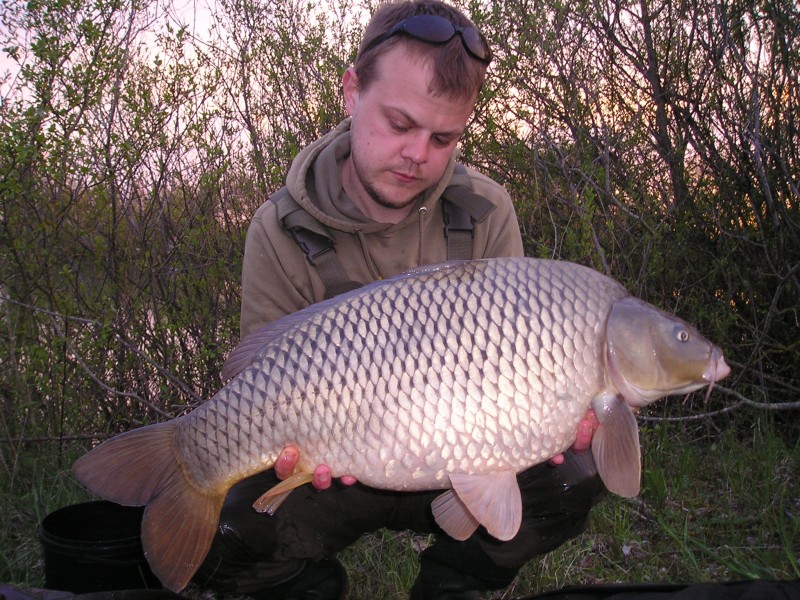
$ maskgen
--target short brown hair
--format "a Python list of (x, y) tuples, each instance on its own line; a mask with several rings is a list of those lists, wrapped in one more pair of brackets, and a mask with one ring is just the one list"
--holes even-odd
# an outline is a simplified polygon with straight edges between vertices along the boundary
[(376, 45), (372, 44), (400, 21), (416, 15), (435, 15), (443, 17), (458, 27), (476, 27), (459, 9), (438, 0), (410, 0), (397, 2), (387, 2), (376, 11), (366, 28), (354, 65), (360, 87), (365, 90), (377, 77), (377, 62), (380, 57), (397, 44), (403, 44), (413, 56), (432, 59), (432, 79), (430, 85), (430, 93), (459, 99), (474, 98), (483, 86), (487, 66), (491, 56), (488, 44), (481, 34), (490, 57), (484, 64), (466, 53), (458, 34), (446, 43), (433, 45), (406, 35), (395, 35)]

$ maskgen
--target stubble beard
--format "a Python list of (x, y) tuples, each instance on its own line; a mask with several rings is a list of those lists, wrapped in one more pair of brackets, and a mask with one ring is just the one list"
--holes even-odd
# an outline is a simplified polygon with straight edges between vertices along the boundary
[(414, 202), (417, 196), (416, 194), (402, 200), (394, 200), (381, 193), (367, 176), (361, 167), (356, 153), (351, 151), (350, 158), (352, 162), (354, 171), (362, 187), (370, 198), (373, 201), (381, 207), (394, 210), (401, 210), (406, 208)]

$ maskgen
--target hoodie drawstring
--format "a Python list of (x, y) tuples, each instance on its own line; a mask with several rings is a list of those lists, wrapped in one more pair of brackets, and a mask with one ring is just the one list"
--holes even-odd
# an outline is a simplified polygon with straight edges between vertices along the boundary
[(379, 280), (383, 278), (369, 252), (367, 248), (366, 241), (363, 232), (358, 229), (355, 233), (359, 242), (367, 267), (373, 280)]
[[(354, 232), (357, 238), (368, 269), (373, 280), (384, 279), (378, 268), (367, 247), (367, 243), (364, 234), (360, 229)], [(424, 222), (428, 212), (428, 208), (423, 206), (418, 209), (419, 220), (418, 221), (418, 249), (417, 266), (423, 265), (424, 251)]]
[(421, 266), (423, 259), (424, 243), (423, 226), (423, 222), (428, 212), (428, 208), (424, 206), (419, 208), (418, 212), (419, 216), (418, 227), (418, 257), (417, 264)]

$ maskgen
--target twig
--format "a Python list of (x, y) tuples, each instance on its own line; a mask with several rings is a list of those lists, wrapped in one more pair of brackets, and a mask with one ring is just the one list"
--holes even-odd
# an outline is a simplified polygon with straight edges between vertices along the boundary
[(81, 356), (64, 336), (62, 331), (55, 318), (52, 318), (52, 323), (58, 334), (64, 341), (64, 343), (71, 354), (88, 376), (105, 391), (115, 396), (133, 399), (144, 405), (150, 409), (165, 417), (172, 417), (170, 415), (158, 407), (149, 402), (134, 392), (125, 392), (111, 387), (102, 381), (91, 369), (85, 362)]
[(0, 438), (0, 444), (24, 444), (31, 443), (54, 442), (75, 441), (98, 440), (103, 440), (109, 438), (112, 434), (105, 433), (103, 434), (92, 434), (65, 436), (42, 436), (26, 437), (4, 438)]
[(737, 400), (734, 404), (715, 411), (695, 415), (675, 417), (639, 416), (639, 420), (655, 422), (680, 422), (701, 420), (713, 417), (734, 411), (743, 406), (754, 408), (761, 410), (777, 411), (794, 410), (800, 409), (800, 401), (796, 402), (778, 403), (768, 403), (753, 401), (732, 389), (716, 384), (714, 389), (722, 392), (727, 395), (731, 396)]
[[(59, 335), (64, 339), (71, 353), (83, 369), (102, 389), (116, 396), (127, 397), (137, 400), (161, 414), (169, 417), (170, 415), (157, 408), (136, 394), (117, 390), (108, 386), (97, 377), (83, 360), (75, 348), (68, 343), (58, 323), (58, 319), (75, 322), (99, 328), (103, 325), (100, 322), (86, 318), (67, 315), (33, 305), (17, 301), (3, 295), (0, 298), (3, 302), (7, 302), (49, 316)], [(190, 387), (176, 377), (172, 373), (152, 359), (119, 333), (114, 331), (113, 336), (126, 348), (152, 366), (173, 385), (190, 398), (192, 402), (200, 404), (203, 400)]]

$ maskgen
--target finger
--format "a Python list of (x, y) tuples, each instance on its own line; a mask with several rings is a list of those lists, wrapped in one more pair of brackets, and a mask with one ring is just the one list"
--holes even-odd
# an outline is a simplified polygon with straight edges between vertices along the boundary
[(559, 454), (549, 459), (548, 463), (553, 466), (558, 466), (562, 464), (563, 464), (565, 459), (563, 454)]
[(313, 472), (312, 485), (316, 490), (323, 490), (327, 489), (331, 486), (332, 478), (330, 468), (326, 465), (318, 465)]
[(339, 479), (341, 483), (346, 486), (350, 486), (356, 483), (357, 479), (355, 477), (348, 475), (343, 476)]
[(299, 459), (299, 450), (294, 446), (286, 446), (279, 455), (274, 466), (276, 476), (280, 479), (284, 479), (293, 474)]
[(586, 451), (591, 445), (592, 436), (594, 429), (593, 425), (590, 421), (584, 420), (579, 424), (577, 436), (573, 446), (573, 450), (578, 451)]

